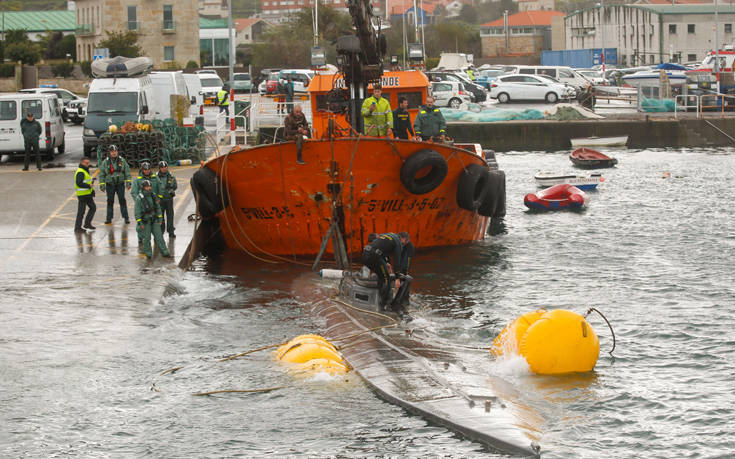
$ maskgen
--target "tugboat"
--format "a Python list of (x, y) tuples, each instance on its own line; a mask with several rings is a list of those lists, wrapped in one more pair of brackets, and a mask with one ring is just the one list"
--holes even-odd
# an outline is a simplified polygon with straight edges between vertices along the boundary
[(297, 164), (297, 147), (293, 141), (261, 145), (252, 148), (236, 147), (224, 155), (211, 159), (191, 179), (200, 214), (209, 224), (210, 231), (219, 232), (228, 247), (268, 261), (333, 255), (339, 267), (347, 267), (349, 259), (358, 257), (371, 232), (408, 231), (416, 248), (467, 244), (484, 238), (490, 219), (501, 218), (505, 212), (505, 174), (489, 165), (480, 146), (381, 138), (362, 135), (361, 105), (371, 84), (382, 82), (384, 94), (395, 108), (399, 95), (408, 97), (413, 117), (425, 101), (429, 82), (419, 70), (411, 70), (383, 73), (385, 38), (371, 23), (372, 9), (368, 0), (349, 0), (348, 5), (357, 34), (340, 38), (337, 47), (340, 74), (316, 76), (309, 86), (313, 116), (312, 138), (304, 141), (302, 153), (305, 165)]

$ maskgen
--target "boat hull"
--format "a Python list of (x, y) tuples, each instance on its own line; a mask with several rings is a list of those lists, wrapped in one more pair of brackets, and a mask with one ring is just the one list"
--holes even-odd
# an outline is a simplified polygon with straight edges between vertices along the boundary
[(597, 137), (577, 138), (569, 139), (573, 148), (577, 148), (585, 146), (594, 147), (609, 147), (626, 146), (627, 144), (628, 136), (621, 136), (617, 137)]
[(618, 162), (617, 158), (612, 158), (597, 151), (589, 148), (582, 147), (575, 150), (571, 153), (569, 157), (572, 163), (577, 167), (586, 169), (607, 168), (614, 167)]
[(596, 189), (598, 185), (604, 181), (604, 177), (598, 173), (593, 173), (588, 177), (573, 175), (567, 175), (545, 174), (541, 173), (534, 176), (535, 179), (539, 187), (549, 187), (560, 184), (567, 184), (572, 185), (582, 190), (592, 190)]
[[(351, 259), (358, 259), (370, 233), (408, 231), (416, 248), (459, 245), (483, 239), (489, 218), (458, 207), (457, 192), (461, 173), (470, 164), (487, 165), (482, 157), (468, 151), (441, 144), (372, 138), (342, 138), (337, 140), (305, 141), (303, 149), (304, 166), (297, 164), (295, 143), (288, 142), (232, 151), (205, 164), (221, 179), (229, 205), (217, 214), (225, 242), (230, 247), (262, 257), (310, 257), (318, 254), (332, 218), (335, 214), (341, 222), (339, 229), (344, 238), (347, 253)], [(411, 194), (403, 184), (400, 177), (403, 162), (415, 153), (428, 149), (438, 152), (447, 162), (447, 175), (438, 187), (426, 194)], [(335, 253), (331, 241), (326, 247), (326, 253)]]

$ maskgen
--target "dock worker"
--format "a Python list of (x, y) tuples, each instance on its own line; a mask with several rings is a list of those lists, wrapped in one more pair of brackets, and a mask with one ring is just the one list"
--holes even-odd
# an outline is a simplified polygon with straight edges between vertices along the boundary
[[(74, 229), (75, 233), (83, 233), (85, 229), (90, 230), (96, 229), (91, 223), (96, 211), (96, 205), (94, 201), (95, 192), (93, 186), (94, 179), (89, 174), (90, 161), (88, 157), (83, 157), (81, 160), (75, 173), (75, 191), (78, 201), (78, 206)], [(86, 219), (84, 215), (88, 208)], [(81, 225), (84, 218), (84, 226)]]
[(226, 112), (226, 122), (229, 123), (229, 114), (230, 116), (229, 107), (230, 100), (229, 93), (229, 89), (227, 84), (224, 84), (221, 90), (217, 93), (216, 97), (216, 101), (220, 108), (219, 113)]
[(148, 259), (152, 259), (151, 235), (152, 233), (156, 244), (163, 256), (167, 258), (171, 256), (163, 239), (161, 228), (162, 215), (159, 200), (152, 190), (152, 182), (144, 179), (141, 183), (141, 188), (139, 192), (135, 197), (135, 215), (137, 226), (137, 231), (139, 240), (142, 244), (142, 249)]
[(157, 196), (160, 194), (158, 188), (158, 181), (154, 180), (156, 176), (153, 172), (152, 174), (151, 163), (148, 161), (143, 161), (140, 165), (140, 169), (139, 174), (134, 180), (132, 185), (131, 196), (135, 197), (140, 193), (141, 185), (144, 180), (148, 180), (151, 182), (153, 191)]
[[(400, 236), (394, 233), (385, 233), (379, 235), (363, 249), (361, 261), (367, 267), (377, 275), (380, 304), (381, 308), (385, 308), (391, 301), (391, 276), (392, 270), (389, 266), (387, 261), (392, 255), (395, 266), (401, 266), (402, 260), (402, 249), (403, 245)], [(400, 280), (396, 279), (395, 284), (396, 289), (400, 287)]]
[(404, 231), (398, 234), (402, 245), (401, 258), (397, 271), (399, 279), (401, 282), (391, 304), (392, 309), (402, 315), (406, 314), (409, 303), (411, 283), (413, 279), (409, 274), (409, 270), (415, 254), (415, 248), (410, 239), (409, 233)]
[(373, 87), (373, 95), (365, 99), (363, 103), (361, 112), (364, 120), (364, 134), (379, 137), (392, 136), (393, 116), (389, 101), (382, 97), (382, 87), (376, 83)]
[(294, 83), (293, 79), (289, 76), (285, 81), (285, 91), (286, 111), (290, 114), (293, 108), (294, 104), (293, 104), (295, 92)]
[(394, 110), (392, 115), (393, 119), (393, 134), (395, 138), (406, 139), (413, 139), (415, 136), (411, 121), (410, 114), (407, 109), (408, 107), (408, 99), (404, 96), (400, 96), (398, 99), (398, 108)]
[(291, 140), (295, 141), (297, 150), (297, 163), (303, 165), (307, 164), (303, 160), (302, 155), (303, 141), (310, 136), (309, 126), (305, 116), (301, 105), (295, 105), (291, 112), (284, 120), (284, 136), (287, 140)]
[(425, 141), (444, 140), (446, 135), (446, 122), (439, 108), (434, 105), (434, 98), (429, 95), (426, 99), (426, 105), (420, 109), (418, 114), (414, 122), (414, 128), (416, 135)]
[(99, 168), (100, 172), (100, 190), (107, 193), (107, 210), (105, 224), (107, 225), (111, 224), (114, 213), (114, 200), (117, 195), (122, 217), (126, 224), (130, 224), (125, 195), (125, 189), (130, 190), (132, 185), (130, 169), (126, 160), (120, 156), (116, 145), (110, 145), (108, 149), (108, 156), (102, 162)]
[(39, 140), (42, 133), (42, 128), (40, 123), (34, 119), (34, 116), (32, 112), (28, 112), (25, 118), (21, 120), (20, 125), (21, 132), (23, 136), (25, 151), (23, 172), (29, 170), (30, 159), (31, 151), (35, 155), (37, 168), (39, 171), (42, 170), (42, 161), (39, 149)]
[(163, 217), (161, 225), (162, 234), (168, 227), (169, 238), (175, 238), (174, 227), (174, 211), (173, 200), (177, 186), (177, 180), (169, 170), (166, 161), (160, 161), (158, 171), (154, 180), (158, 180), (158, 189), (160, 193), (160, 204)]

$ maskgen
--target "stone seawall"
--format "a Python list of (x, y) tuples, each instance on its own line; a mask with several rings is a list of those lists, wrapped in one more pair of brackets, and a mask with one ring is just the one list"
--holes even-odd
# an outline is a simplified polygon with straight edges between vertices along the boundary
[(468, 123), (456, 122), (448, 123), (447, 133), (458, 142), (479, 142), (484, 148), (499, 151), (508, 151), (512, 150), (525, 151), (533, 150), (550, 151), (566, 150), (571, 148), (570, 138), (598, 136), (597, 137), (629, 136), (628, 148), (704, 147), (723, 146), (735, 146), (735, 117), (729, 118), (682, 119), (666, 118), (666, 119), (642, 117), (638, 119), (592, 120), (574, 121), (511, 121), (487, 123)]

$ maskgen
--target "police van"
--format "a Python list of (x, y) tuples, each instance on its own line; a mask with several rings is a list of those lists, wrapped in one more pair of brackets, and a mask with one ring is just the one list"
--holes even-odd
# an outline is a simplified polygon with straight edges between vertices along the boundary
[(63, 107), (60, 100), (56, 94), (17, 94), (0, 94), (0, 155), (18, 155), (23, 154), (25, 150), (24, 141), (20, 126), (20, 122), (26, 117), (29, 112), (33, 114), (35, 120), (39, 122), (42, 128), (42, 133), (39, 139), (39, 151), (46, 160), (52, 160), (56, 149), (61, 154), (65, 149), (65, 135), (62, 114)]

